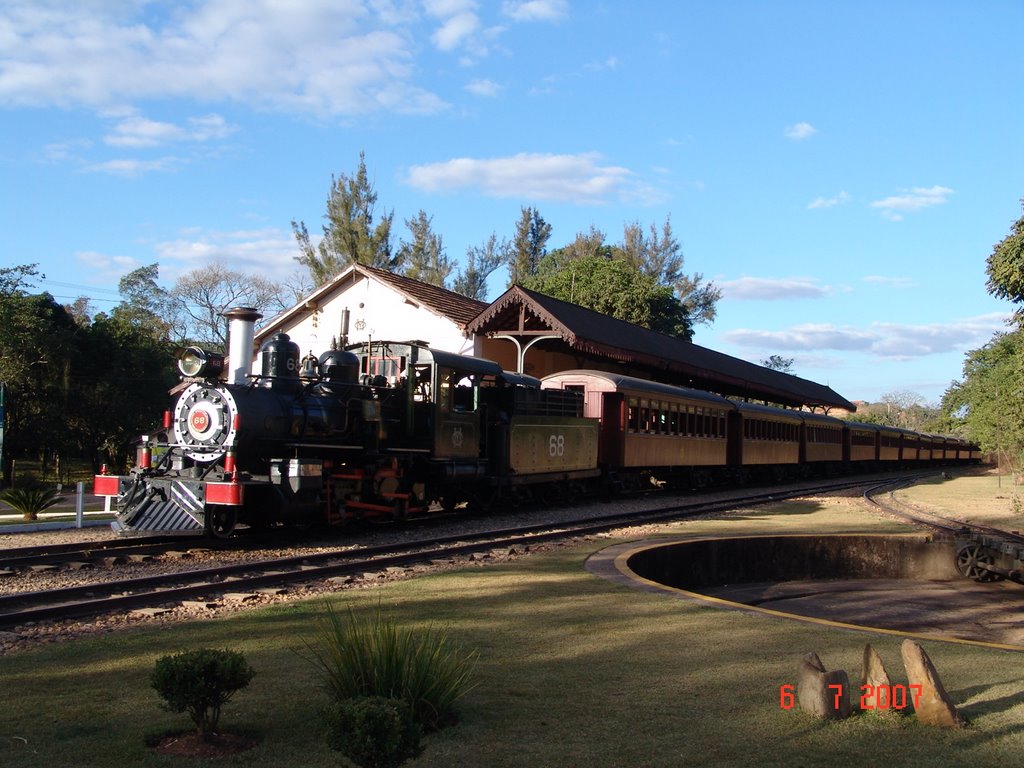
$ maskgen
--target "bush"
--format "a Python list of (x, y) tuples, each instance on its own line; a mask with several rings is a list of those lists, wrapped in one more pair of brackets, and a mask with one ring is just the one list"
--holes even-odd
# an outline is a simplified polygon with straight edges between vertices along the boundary
[(418, 756), (422, 750), (420, 743), (421, 731), (407, 703), (401, 700), (378, 697), (365, 697), (336, 703), (326, 711), (329, 746), (339, 751), (355, 764), (364, 768), (396, 768), (408, 759)]
[(0, 492), (0, 500), (6, 503), (17, 512), (22, 514), (24, 520), (32, 521), (38, 519), (38, 513), (61, 501), (61, 495), (55, 488), (48, 486), (26, 486), (28, 487), (10, 488)]
[(455, 703), (469, 688), (469, 683), (476, 661), (476, 654), (463, 652), (449, 641), (447, 632), (430, 628), (421, 631), (398, 628), (394, 621), (383, 617), (380, 608), (367, 620), (359, 621), (349, 606), (347, 617), (343, 617), (328, 603), (325, 616), (320, 622), (316, 639), (308, 645), (314, 665), (318, 668), (329, 692), (337, 702), (364, 697), (379, 697), (402, 700), (408, 703), (414, 718), (424, 731), (433, 731), (455, 722), (457, 718)]
[(230, 699), (235, 692), (247, 686), (255, 673), (240, 653), (227, 650), (199, 649), (162, 657), (157, 662), (151, 676), (152, 687), (165, 699), (167, 709), (174, 712), (188, 712), (196, 726), (199, 733), (206, 737), (214, 732), (219, 720), (221, 707)]

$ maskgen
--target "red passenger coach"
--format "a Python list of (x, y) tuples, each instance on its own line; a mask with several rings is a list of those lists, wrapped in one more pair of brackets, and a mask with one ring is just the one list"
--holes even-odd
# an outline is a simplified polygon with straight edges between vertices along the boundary
[(602, 466), (635, 483), (644, 475), (659, 483), (702, 485), (710, 481), (710, 476), (702, 468), (723, 468), (727, 463), (727, 416), (736, 410), (736, 404), (718, 395), (608, 372), (591, 370), (572, 370), (546, 376), (541, 383), (543, 388), (579, 391), (584, 397), (584, 416), (600, 419), (599, 460)]

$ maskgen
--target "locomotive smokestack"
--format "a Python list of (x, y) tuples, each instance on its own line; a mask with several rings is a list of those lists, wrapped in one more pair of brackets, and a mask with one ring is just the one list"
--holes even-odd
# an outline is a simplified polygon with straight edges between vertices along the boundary
[(340, 329), (341, 341), (341, 348), (343, 349), (348, 343), (350, 312), (348, 308), (344, 308), (341, 313), (341, 325)]
[(253, 348), (255, 332), (254, 326), (256, 321), (262, 318), (262, 314), (254, 308), (237, 307), (222, 313), (229, 321), (228, 335), (229, 345), (228, 353), (229, 361), (228, 382), (235, 384), (244, 385), (252, 368)]

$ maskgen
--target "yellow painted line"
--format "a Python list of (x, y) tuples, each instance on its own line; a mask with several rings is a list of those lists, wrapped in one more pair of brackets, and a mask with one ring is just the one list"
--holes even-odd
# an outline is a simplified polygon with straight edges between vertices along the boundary
[[(682, 544), (748, 538), (805, 538), (822, 534), (750, 534), (738, 536), (691, 537), (667, 542), (640, 544), (619, 554), (614, 559), (615, 570), (628, 580), (657, 590), (680, 595), (729, 609), (748, 611), (774, 617), (800, 621), (826, 627), (864, 631), (896, 636), (935, 641), (940, 641), (985, 648), (1020, 652), (1024, 650), (1024, 646), (957, 638), (944, 635), (928, 634), (855, 624), (791, 613), (749, 605), (675, 587), (671, 587), (638, 575), (628, 567), (628, 559), (641, 552)], [(921, 538), (920, 534), (823, 534), (838, 537), (848, 536), (909, 537)]]

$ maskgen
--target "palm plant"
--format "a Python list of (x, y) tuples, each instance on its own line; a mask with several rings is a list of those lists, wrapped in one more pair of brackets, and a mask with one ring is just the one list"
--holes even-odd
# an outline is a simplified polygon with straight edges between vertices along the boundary
[(20, 488), (10, 488), (0, 492), (0, 500), (21, 514), (24, 520), (30, 521), (37, 520), (39, 512), (56, 504), (61, 500), (61, 496), (55, 488), (47, 486), (31, 486)]

